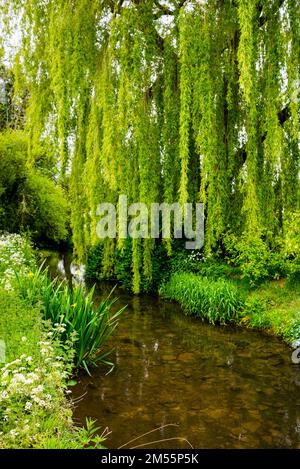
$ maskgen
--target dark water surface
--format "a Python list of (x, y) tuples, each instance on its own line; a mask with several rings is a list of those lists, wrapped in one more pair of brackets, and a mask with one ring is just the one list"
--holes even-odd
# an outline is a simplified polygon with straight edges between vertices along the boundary
[[(174, 423), (176, 426), (165, 427), (135, 441), (126, 447), (133, 447), (147, 443), (146, 448), (189, 448), (189, 443), (180, 440), (152, 443), (158, 440), (176, 438), (185, 438), (196, 448), (300, 448), (300, 366), (291, 363), (291, 350), (279, 340), (259, 333), (232, 327), (214, 327), (184, 316), (180, 306), (151, 296), (134, 297), (119, 289), (114, 292), (118, 298), (117, 307), (128, 306), (111, 341), (115, 349), (111, 356), (117, 367), (108, 376), (102, 367), (93, 371), (92, 378), (83, 373), (78, 378), (78, 385), (72, 389), (74, 398), (83, 397), (77, 404), (75, 415), (76, 422), (84, 424), (86, 417), (96, 418), (102, 429), (107, 426), (112, 432), (105, 445), (110, 448), (117, 448), (129, 441), (159, 427)], [(97, 289), (95, 302), (101, 301), (112, 287), (102, 283)]]

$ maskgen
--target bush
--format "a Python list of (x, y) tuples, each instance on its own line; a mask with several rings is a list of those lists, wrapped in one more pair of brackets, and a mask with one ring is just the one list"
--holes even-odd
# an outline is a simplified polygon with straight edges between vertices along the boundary
[(30, 231), (35, 239), (59, 242), (64, 240), (68, 237), (69, 212), (67, 200), (63, 191), (55, 182), (44, 175), (38, 170), (34, 168), (29, 170), (26, 163), (28, 151), (28, 143), (26, 135), (22, 132), (10, 131), (0, 134), (0, 229), (11, 232)]
[(227, 251), (230, 256), (230, 260), (240, 268), (243, 278), (249, 281), (251, 285), (256, 285), (267, 279), (278, 279), (286, 275), (287, 266), (286, 265), (285, 255), (278, 252), (272, 252), (265, 241), (260, 237), (254, 237), (250, 238), (244, 235), (239, 238), (232, 235), (228, 235), (225, 241)]
[(31, 171), (28, 175), (21, 191), (22, 203), (18, 210), (22, 228), (30, 230), (34, 238), (41, 240), (42, 239), (51, 240), (57, 242), (66, 240), (68, 236), (69, 216), (69, 209), (67, 200), (62, 189), (51, 180), (36, 171)]
[(300, 284), (300, 256), (297, 256), (295, 259), (287, 261), (287, 278), (289, 286), (293, 287), (297, 285), (299, 286)]
[(166, 298), (178, 301), (187, 313), (192, 314), (207, 320), (213, 324), (217, 322), (223, 324), (227, 322), (237, 321), (242, 317), (242, 313), (245, 302), (243, 295), (240, 293), (237, 287), (227, 280), (223, 279), (215, 281), (192, 274), (182, 273), (178, 273), (172, 275), (168, 283), (165, 284), (161, 287), (160, 294)]
[(27, 149), (27, 139), (23, 132), (11, 131), (0, 134), (0, 198), (7, 190), (10, 194), (14, 188), (19, 185), (24, 178), (25, 174), (25, 168)]
[(221, 277), (231, 277), (240, 274), (239, 269), (233, 267), (226, 263), (211, 256), (209, 257), (205, 257), (202, 251), (194, 251), (180, 250), (172, 254), (171, 261), (171, 269), (173, 273), (181, 272), (194, 273), (205, 277), (209, 277), (213, 279), (217, 279)]
[(25, 156), (27, 151), (27, 140), (22, 132), (6, 132), (0, 135), (0, 229), (10, 229), (10, 231), (15, 231), (19, 221), (16, 215), (20, 202), (20, 195), (19, 190), (26, 179), (26, 171), (25, 164), (26, 160)]

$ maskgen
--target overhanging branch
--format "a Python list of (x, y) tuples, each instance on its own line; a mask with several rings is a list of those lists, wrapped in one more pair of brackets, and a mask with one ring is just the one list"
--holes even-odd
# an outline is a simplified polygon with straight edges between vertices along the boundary
[[(277, 115), (278, 119), (280, 125), (283, 126), (286, 121), (290, 118), (290, 112), (289, 105), (287, 105), (280, 111), (279, 111)], [(239, 155), (243, 164), (246, 162), (247, 158), (247, 153), (246, 148), (244, 145), (238, 152)], [(265, 132), (261, 137), (260, 141), (261, 145), (265, 141), (267, 136), (267, 132)]]

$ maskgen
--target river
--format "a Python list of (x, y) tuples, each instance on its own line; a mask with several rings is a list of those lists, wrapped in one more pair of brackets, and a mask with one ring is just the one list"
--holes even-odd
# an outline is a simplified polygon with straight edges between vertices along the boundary
[[(107, 368), (100, 367), (92, 371), (92, 378), (82, 371), (77, 378), (78, 384), (72, 388), (72, 395), (76, 402), (74, 417), (77, 424), (84, 424), (87, 417), (95, 419), (102, 430), (107, 426), (111, 432), (106, 442), (107, 448), (132, 447), (155, 448), (213, 448), (300, 448), (300, 366), (291, 362), (291, 351), (280, 339), (258, 332), (231, 326), (212, 326), (184, 315), (180, 306), (153, 296), (134, 296), (116, 288), (114, 295), (118, 297), (116, 308), (128, 305), (110, 344), (114, 349), (111, 358), (115, 365), (114, 370), (106, 376)], [(52, 273), (64, 271), (63, 260), (54, 254), (47, 259)], [(106, 297), (113, 286), (103, 282), (96, 287), (95, 304)]]

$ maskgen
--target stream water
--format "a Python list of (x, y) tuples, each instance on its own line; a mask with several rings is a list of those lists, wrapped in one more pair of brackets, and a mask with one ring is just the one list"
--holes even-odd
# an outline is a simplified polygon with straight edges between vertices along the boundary
[[(92, 378), (83, 372), (77, 377), (78, 385), (72, 388), (73, 398), (80, 398), (75, 409), (75, 421), (84, 425), (86, 417), (97, 419), (97, 424), (103, 428), (107, 426), (111, 432), (105, 445), (110, 448), (118, 448), (135, 438), (141, 437), (125, 447), (132, 448), (141, 445), (146, 448), (188, 448), (190, 444), (195, 448), (300, 448), (300, 366), (292, 363), (290, 349), (278, 339), (256, 332), (234, 327), (215, 327), (185, 316), (179, 305), (150, 296), (133, 296), (117, 288), (115, 294), (118, 298), (116, 308), (128, 305), (110, 344), (114, 349), (111, 358), (116, 365), (112, 373), (105, 375), (106, 369), (100, 367), (92, 372)], [(53, 272), (68, 272), (77, 275), (70, 263), (53, 255), (47, 260)], [(96, 291), (95, 302), (100, 302), (111, 290), (112, 285), (99, 284)], [(159, 428), (148, 435), (142, 435)]]

